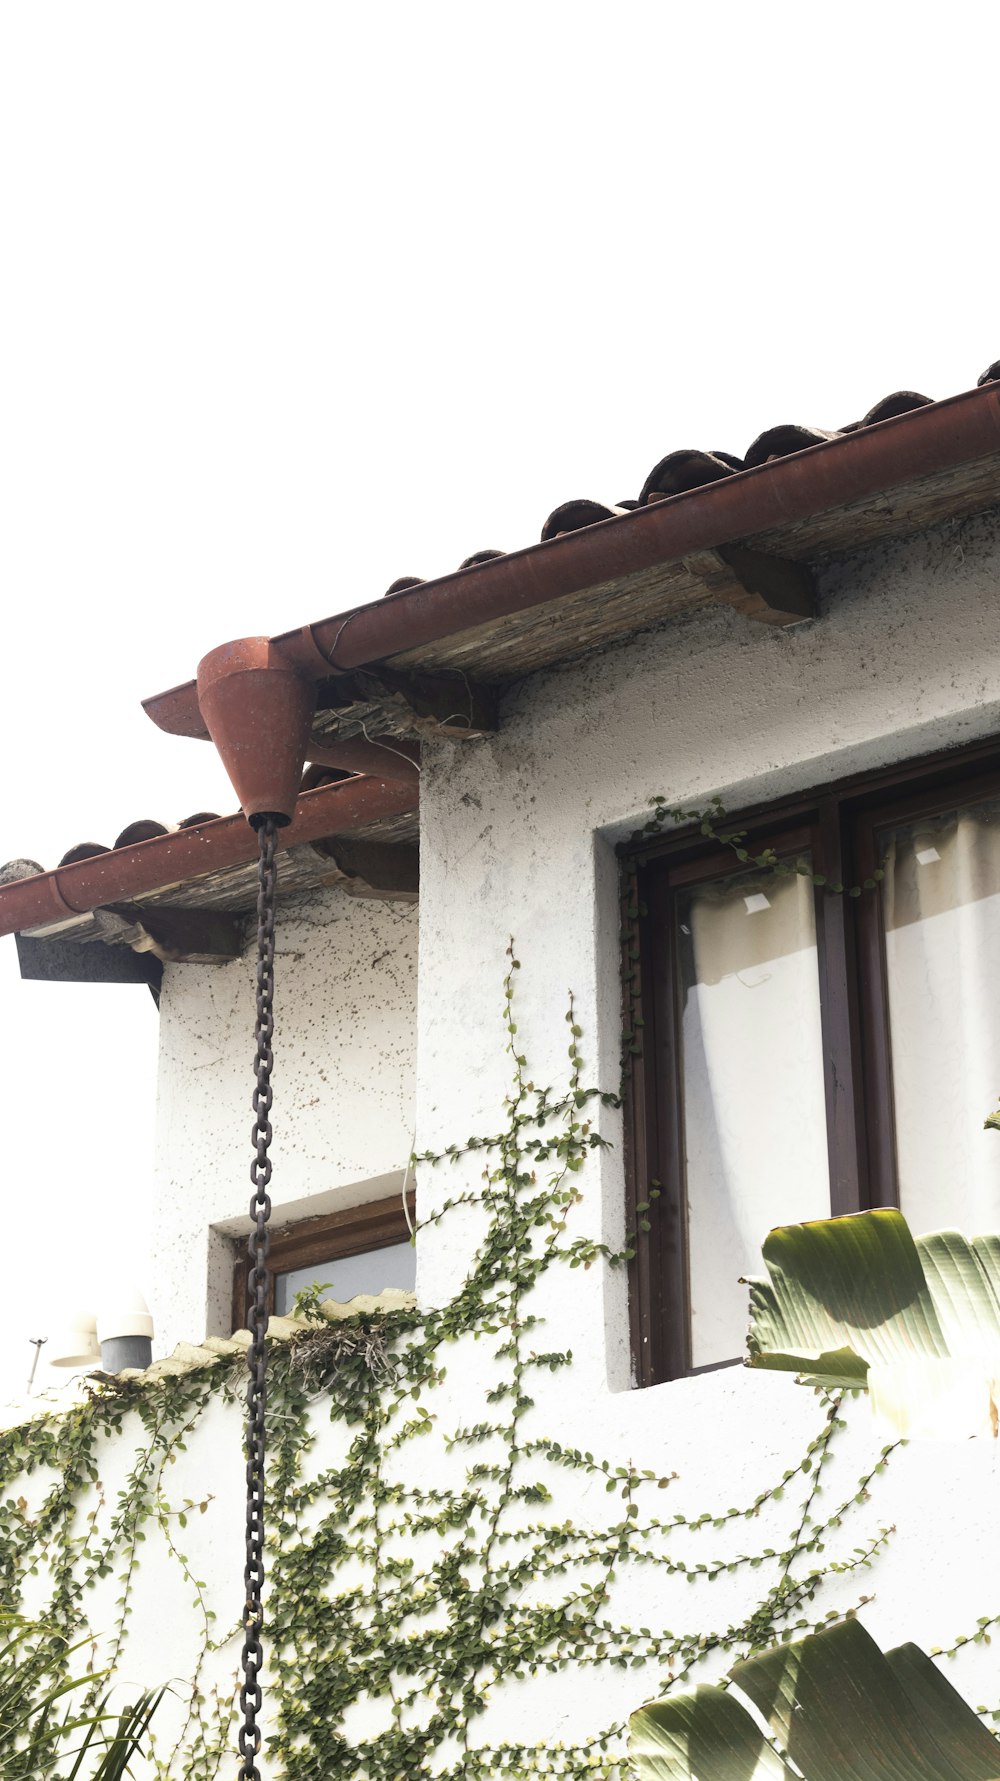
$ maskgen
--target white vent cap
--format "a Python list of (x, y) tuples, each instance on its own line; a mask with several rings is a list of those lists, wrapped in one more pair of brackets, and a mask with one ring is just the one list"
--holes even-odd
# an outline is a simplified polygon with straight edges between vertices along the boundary
[(99, 1343), (123, 1337), (144, 1337), (151, 1340), (154, 1333), (153, 1321), (144, 1298), (136, 1291), (119, 1291), (103, 1302), (97, 1314), (96, 1325), (96, 1335)]
[(90, 1312), (76, 1307), (69, 1310), (64, 1324), (49, 1341), (47, 1359), (51, 1366), (69, 1369), (79, 1369), (100, 1363), (100, 1351), (97, 1334), (96, 1317)]

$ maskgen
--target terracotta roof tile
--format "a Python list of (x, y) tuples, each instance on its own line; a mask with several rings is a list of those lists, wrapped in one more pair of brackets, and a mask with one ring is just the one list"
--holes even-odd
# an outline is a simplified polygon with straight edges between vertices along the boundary
[[(560, 503), (547, 517), (539, 535), (543, 542), (664, 497), (692, 490), (744, 469), (749, 469), (825, 441), (875, 425), (931, 403), (935, 399), (910, 390), (898, 390), (876, 402), (862, 418), (831, 429), (791, 422), (774, 425), (755, 437), (743, 457), (725, 450), (673, 449), (652, 468), (638, 495), (611, 504), (583, 497)], [(457, 566), (464, 570), (506, 554), (495, 549), (475, 550)], [(425, 578), (410, 575), (397, 578), (385, 592), (388, 597), (422, 584)], [(1000, 359), (988, 367), (977, 380), (978, 386), (1000, 380)]]

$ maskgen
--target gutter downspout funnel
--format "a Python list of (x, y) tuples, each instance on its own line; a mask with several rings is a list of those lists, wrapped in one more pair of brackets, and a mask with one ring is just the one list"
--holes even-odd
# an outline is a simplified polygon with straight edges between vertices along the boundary
[(201, 716), (232, 783), (248, 822), (256, 829), (270, 816), (282, 827), (292, 820), (307, 752), (315, 706), (315, 684), (298, 672), (286, 655), (266, 637), (241, 639), (219, 646), (204, 657), (197, 670), (197, 696)]

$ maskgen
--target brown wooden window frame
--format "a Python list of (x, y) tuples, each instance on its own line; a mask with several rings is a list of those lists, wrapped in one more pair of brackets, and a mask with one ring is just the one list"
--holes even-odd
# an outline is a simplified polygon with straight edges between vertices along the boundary
[[(410, 1229), (400, 1192), (360, 1206), (301, 1220), (276, 1229), (271, 1233), (268, 1258), (269, 1278), (268, 1313), (273, 1316), (276, 1276), (314, 1265), (321, 1268), (325, 1263), (409, 1241)], [(247, 1238), (240, 1239), (233, 1266), (232, 1325), (234, 1331), (246, 1327), (251, 1266)], [(411, 1189), (406, 1198), (411, 1221), (415, 1215), (415, 1197)]]
[[(638, 1008), (631, 998), (626, 1020), (642, 1019), (640, 1048), (632, 1052), (626, 1080), (625, 1156), (628, 1225), (634, 1230), (651, 1184), (660, 1183), (630, 1266), (630, 1326), (636, 1384), (643, 1386), (690, 1375), (690, 1320), (675, 898), (680, 891), (741, 872), (732, 851), (687, 830), (622, 847), (623, 882), (634, 882), (639, 914), (626, 945), (637, 941)], [(817, 948), (832, 1213), (845, 1213), (898, 1202), (885, 946), (878, 891), (854, 898), (815, 889)], [(900, 764), (768, 805), (726, 815), (725, 826), (746, 830), (751, 853), (772, 845), (781, 857), (809, 849), (815, 872), (849, 887), (864, 881), (878, 864), (879, 834), (898, 825), (1000, 796), (1000, 739)]]

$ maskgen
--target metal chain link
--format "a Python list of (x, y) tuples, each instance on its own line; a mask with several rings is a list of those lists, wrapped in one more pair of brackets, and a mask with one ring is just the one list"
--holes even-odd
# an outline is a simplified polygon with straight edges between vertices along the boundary
[(251, 1266), (248, 1285), (248, 1323), (253, 1337), (246, 1357), (249, 1376), (247, 1387), (246, 1466), (247, 1491), (244, 1638), (241, 1661), (244, 1678), (239, 1697), (244, 1719), (238, 1737), (241, 1762), (237, 1781), (261, 1781), (256, 1759), (261, 1750), (261, 1733), (257, 1722), (262, 1702), (260, 1675), (263, 1659), (264, 1510), (265, 1498), (266, 1335), (268, 1324), (268, 1220), (272, 1209), (268, 1190), (272, 1167), (268, 1152), (271, 1141), (273, 1002), (274, 978), (274, 909), (277, 872), (275, 862), (276, 824), (266, 817), (259, 828), (257, 959), (256, 1084), (253, 1094), (255, 1156), (250, 1170), (254, 1191), (249, 1210), (253, 1226), (247, 1243)]

